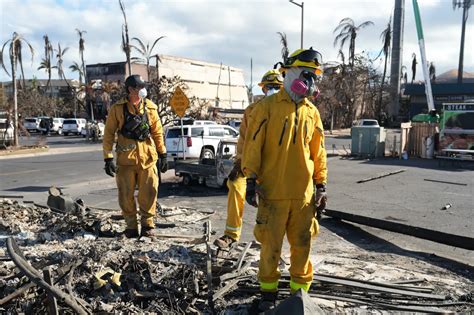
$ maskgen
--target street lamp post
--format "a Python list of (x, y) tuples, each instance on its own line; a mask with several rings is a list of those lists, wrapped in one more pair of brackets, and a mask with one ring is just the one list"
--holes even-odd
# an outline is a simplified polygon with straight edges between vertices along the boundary
[(301, 49), (303, 49), (303, 38), (304, 20), (304, 2), (300, 2), (302, 3), (300, 4), (292, 0), (290, 0), (288, 1), (296, 5), (301, 8)]

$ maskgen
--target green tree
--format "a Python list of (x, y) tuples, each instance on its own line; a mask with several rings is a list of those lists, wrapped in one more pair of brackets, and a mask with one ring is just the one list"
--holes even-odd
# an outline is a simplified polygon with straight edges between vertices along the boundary
[(73, 72), (78, 72), (79, 76), (79, 80), (81, 86), (82, 84), (82, 80), (84, 76), (83, 67), (76, 62), (74, 61), (72, 65), (69, 66), (69, 69)]
[(150, 48), (150, 43), (148, 42), (147, 41), (146, 46), (143, 41), (136, 37), (132, 38), (132, 41), (136, 41), (137, 45), (129, 45), (133, 48), (142, 56), (140, 57), (134, 57), (130, 59), (142, 62), (146, 64), (147, 70), (147, 80), (151, 80), (150, 73), (150, 60), (153, 58), (157, 58), (157, 62), (158, 64), (159, 60), (158, 54), (154, 55), (153, 54), (153, 50), (158, 42), (160, 40), (166, 36), (159, 36), (153, 43)]
[(3, 58), (6, 46), (9, 45), (9, 57), (11, 64), (11, 74), (13, 86), (13, 99), (14, 107), (13, 111), (15, 132), (14, 133), (14, 146), (19, 146), (18, 137), (18, 102), (17, 97), (18, 93), (17, 89), (16, 72), (18, 64), (20, 64), (21, 71), (24, 79), (23, 69), (22, 50), (22, 43), (26, 44), (30, 50), (32, 63), (33, 62), (34, 50), (30, 43), (20, 35), (18, 33), (14, 32), (11, 39), (8, 40), (4, 43), (0, 52), (0, 64), (8, 75), (11, 76), (5, 65), (4, 58)]
[(356, 27), (354, 21), (350, 18), (345, 18), (340, 21), (338, 26), (334, 29), (333, 33), (340, 32), (335, 38), (334, 43), (335, 48), (339, 44), (339, 49), (343, 50), (342, 49), (346, 42), (349, 41), (349, 63), (352, 68), (354, 64), (355, 52), (355, 43), (358, 32), (362, 29), (370, 25), (375, 24), (371, 21), (366, 21), (357, 26)]

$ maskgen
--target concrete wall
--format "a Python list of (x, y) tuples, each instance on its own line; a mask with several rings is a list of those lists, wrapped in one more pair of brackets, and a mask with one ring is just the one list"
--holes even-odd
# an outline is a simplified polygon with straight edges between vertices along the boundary
[[(169, 77), (178, 76), (189, 86), (188, 97), (195, 96), (203, 100), (208, 100), (211, 106), (226, 108), (243, 109), (248, 106), (248, 97), (244, 79), (243, 70), (236, 68), (218, 64), (171, 56), (165, 55), (159, 55), (162, 61), (159, 65), (159, 75)], [(220, 98), (217, 105), (216, 101), (216, 97)]]
[[(159, 76), (173, 77), (178, 76), (188, 85), (187, 96), (209, 101), (209, 106), (216, 107), (238, 109), (244, 109), (249, 105), (247, 91), (245, 84), (243, 70), (225, 65), (223, 65), (190, 59), (166, 55), (160, 55), (161, 63), (160, 61), (158, 70)], [(108, 81), (123, 82), (128, 75), (128, 71), (125, 62), (114, 63), (87, 65), (86, 69), (88, 78), (88, 81), (100, 79)], [(147, 74), (146, 65), (142, 64), (132, 64), (132, 70), (133, 74), (138, 74), (142, 76), (144, 80), (149, 80)], [(152, 76), (156, 76), (156, 69), (154, 65), (150, 65)]]

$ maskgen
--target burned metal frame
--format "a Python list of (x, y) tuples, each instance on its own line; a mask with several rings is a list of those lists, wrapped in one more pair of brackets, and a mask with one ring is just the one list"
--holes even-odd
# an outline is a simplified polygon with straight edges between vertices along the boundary
[(379, 219), (353, 214), (336, 210), (326, 209), (324, 214), (331, 217), (368, 226), (403, 234), (451, 246), (470, 250), (474, 250), (474, 238), (441, 232), (420, 227), (410, 226), (405, 224)]

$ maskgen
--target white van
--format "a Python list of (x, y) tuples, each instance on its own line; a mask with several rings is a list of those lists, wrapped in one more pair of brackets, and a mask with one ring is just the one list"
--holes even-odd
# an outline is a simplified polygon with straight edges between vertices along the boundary
[(63, 124), (62, 131), (65, 136), (67, 136), (71, 134), (81, 135), (82, 129), (86, 129), (86, 119), (80, 118), (68, 118), (63, 121)]
[(166, 129), (165, 142), (168, 156), (178, 159), (183, 159), (183, 148), (184, 150), (184, 158), (201, 158), (214, 159), (220, 139), (234, 139), (238, 138), (239, 132), (235, 129), (227, 125), (209, 124), (203, 124), (201, 125), (187, 125), (183, 126), (183, 137), (182, 135), (181, 126), (170, 127)]

